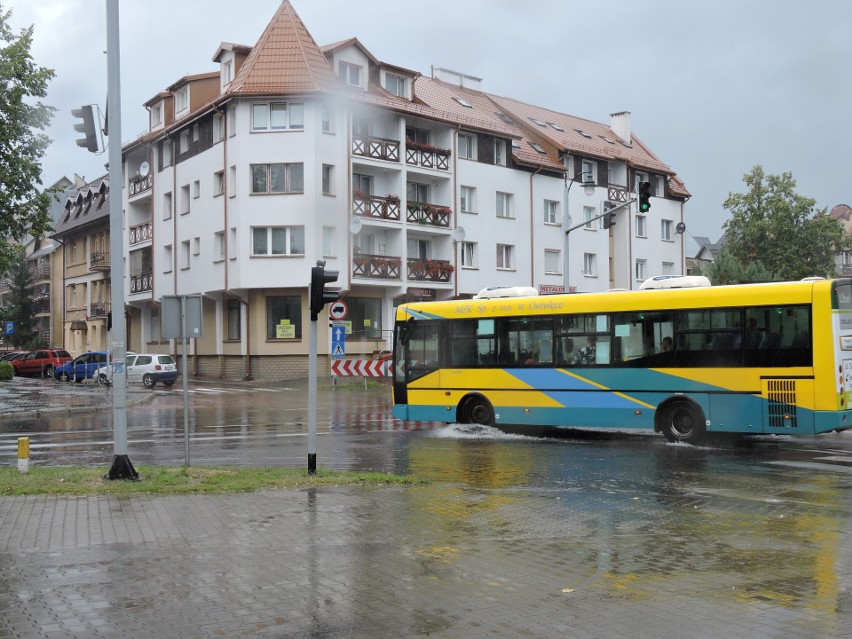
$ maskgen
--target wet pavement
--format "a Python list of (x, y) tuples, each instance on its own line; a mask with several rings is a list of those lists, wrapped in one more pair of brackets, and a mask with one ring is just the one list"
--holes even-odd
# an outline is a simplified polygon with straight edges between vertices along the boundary
[[(348, 428), (346, 406), (355, 404), (352, 415), (386, 414), (386, 396), (321, 392), (319, 464), (330, 467), (340, 453), (345, 467), (372, 466), (415, 475), (428, 483), (411, 487), (346, 487), (220, 495), (105, 497), (5, 497), (0, 500), (0, 637), (235, 637), (388, 638), (405, 637), (748, 638), (852, 637), (852, 549), (849, 530), (852, 523), (852, 435), (836, 434), (814, 438), (765, 438), (737, 445), (698, 448), (664, 443), (661, 437), (620, 433), (541, 438), (505, 434), (495, 430), (429, 425), (398, 431), (387, 417), (365, 418), (360, 427)], [(279, 440), (303, 442), (298, 411), (265, 437), (219, 441), (220, 450), (249, 451)], [(211, 412), (193, 426), (193, 436), (234, 420), (210, 399)], [(139, 412), (154, 411), (171, 396), (143, 393), (136, 399)], [(251, 406), (265, 394), (246, 387)], [(297, 405), (305, 393), (295, 391), (288, 401)]]

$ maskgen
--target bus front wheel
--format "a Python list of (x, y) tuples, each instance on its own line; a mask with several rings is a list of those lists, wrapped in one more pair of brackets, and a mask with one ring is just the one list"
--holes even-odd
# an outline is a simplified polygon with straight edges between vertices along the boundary
[(705, 427), (705, 419), (702, 410), (692, 402), (686, 401), (676, 401), (665, 406), (660, 416), (659, 423), (659, 429), (669, 442), (682, 442), (692, 444), (698, 444), (703, 440), (706, 434)]
[(475, 396), (466, 400), (459, 411), (459, 423), (468, 424), (474, 424), (488, 426), (494, 426), (495, 422), (495, 413), (493, 407), (488, 400), (480, 396)]

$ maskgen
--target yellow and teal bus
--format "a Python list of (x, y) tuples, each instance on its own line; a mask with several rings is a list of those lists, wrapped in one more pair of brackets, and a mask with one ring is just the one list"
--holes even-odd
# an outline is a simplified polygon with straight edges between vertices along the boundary
[(584, 428), (654, 429), (673, 442), (699, 443), (709, 433), (772, 434), (815, 434), (852, 427), (852, 279), (816, 279), (796, 282), (561, 295), (506, 297), (401, 304), (397, 309), (394, 332), (393, 413), (397, 419), (517, 427), (527, 425)]

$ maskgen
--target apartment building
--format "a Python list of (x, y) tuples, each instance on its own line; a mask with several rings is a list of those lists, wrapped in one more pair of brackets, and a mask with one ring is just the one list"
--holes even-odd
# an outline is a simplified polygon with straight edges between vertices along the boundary
[[(458, 71), (433, 68), (431, 76), (380, 61), (356, 38), (319, 47), (289, 3), (284, 1), (254, 46), (220, 43), (212, 58), (216, 71), (182, 77), (146, 102), (150, 130), (123, 148), (129, 349), (174, 351), (160, 334), (161, 296), (202, 294), (205, 332), (192, 345), (192, 371), (204, 375), (285, 379), (304, 376), (307, 369), (308, 286), (311, 267), (321, 260), (340, 273), (338, 284), (348, 305), (346, 354), (367, 357), (388, 347), (394, 307), (404, 300), (468, 298), (489, 285), (529, 285), (544, 293), (634, 288), (651, 274), (683, 272), (683, 245), (678, 230), (689, 194), (676, 174), (631, 133), (629, 112), (614, 113), (609, 124), (598, 123), (483, 92), (484, 81)], [(650, 181), (655, 195), (652, 212), (641, 216), (634, 205), (618, 209), (616, 226), (606, 229), (595, 217), (612, 207), (628, 203), (638, 181)], [(320, 356), (328, 356), (328, 342), (320, 337)]]

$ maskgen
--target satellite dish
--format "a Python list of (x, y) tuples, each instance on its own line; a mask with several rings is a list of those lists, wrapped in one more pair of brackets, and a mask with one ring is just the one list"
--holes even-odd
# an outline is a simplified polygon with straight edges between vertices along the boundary
[(360, 231), (362, 227), (362, 221), (358, 216), (352, 219), (349, 227), (350, 231), (353, 235), (357, 235)]
[(460, 242), (464, 240), (465, 236), (465, 230), (462, 226), (458, 226), (453, 230), (451, 235), (454, 242)]
[(676, 229), (675, 229), (677, 234), (682, 234), (686, 231), (686, 227), (685, 223), (681, 222), (680, 222), (676, 225)]
[(150, 170), (149, 162), (145, 161), (140, 165), (139, 170), (139, 174), (143, 177), (147, 177), (148, 174)]

